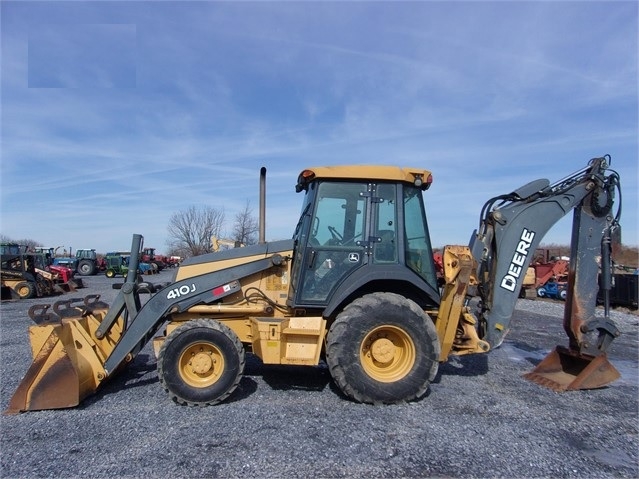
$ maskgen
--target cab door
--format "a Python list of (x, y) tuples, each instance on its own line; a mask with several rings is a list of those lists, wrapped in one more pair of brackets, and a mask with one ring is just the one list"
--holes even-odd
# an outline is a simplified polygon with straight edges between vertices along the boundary
[(322, 182), (318, 186), (315, 198), (315, 203), (309, 224), (308, 238), (299, 276), (296, 301), (297, 305), (324, 306), (331, 294), (352, 271), (367, 264), (369, 259), (367, 252), (368, 224), (367, 219), (370, 203), (369, 185), (360, 183), (330, 182)]

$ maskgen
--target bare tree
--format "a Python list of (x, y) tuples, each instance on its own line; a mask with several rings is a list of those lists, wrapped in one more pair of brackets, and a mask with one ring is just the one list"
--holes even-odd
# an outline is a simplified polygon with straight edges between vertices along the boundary
[(0, 242), (5, 243), (15, 243), (24, 246), (26, 246), (28, 250), (33, 251), (35, 247), (39, 247), (43, 245), (39, 242), (31, 239), (23, 239), (15, 240), (5, 235), (0, 235)]
[(247, 199), (244, 209), (236, 214), (233, 230), (233, 240), (245, 245), (255, 244), (257, 241), (257, 236), (259, 229), (259, 225), (257, 220), (253, 215), (253, 211), (250, 205), (250, 201)]
[(174, 251), (180, 251), (180, 256), (187, 257), (200, 255), (212, 251), (211, 240), (213, 236), (219, 237), (225, 220), (225, 216), (224, 211), (207, 206), (199, 207), (191, 206), (185, 210), (173, 214), (170, 218), (168, 226), (168, 232), (169, 236), (168, 245)]

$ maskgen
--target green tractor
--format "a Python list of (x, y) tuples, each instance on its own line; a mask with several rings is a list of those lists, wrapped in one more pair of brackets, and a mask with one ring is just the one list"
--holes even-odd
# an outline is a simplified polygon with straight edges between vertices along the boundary
[[(105, 256), (106, 266), (105, 275), (109, 278), (113, 278), (118, 275), (120, 275), (126, 278), (129, 268), (130, 252), (110, 252)], [(154, 271), (152, 265), (148, 263), (140, 263), (138, 265), (138, 274), (150, 274)]]
[(111, 252), (106, 254), (105, 261), (106, 259), (106, 266), (105, 275), (109, 278), (113, 278), (117, 275), (120, 275), (126, 278), (129, 263), (130, 253)]

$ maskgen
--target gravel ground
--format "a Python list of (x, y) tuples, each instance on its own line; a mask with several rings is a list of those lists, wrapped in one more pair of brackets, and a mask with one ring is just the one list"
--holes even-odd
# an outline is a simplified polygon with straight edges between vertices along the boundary
[[(567, 344), (561, 325), (562, 306), (559, 302), (520, 300), (512, 322), (513, 329), (502, 346), (488, 354), (454, 358), (441, 368), (426, 397), (416, 403), (388, 406), (359, 405), (343, 398), (331, 382), (326, 366), (303, 368), (264, 366), (250, 355), (241, 385), (225, 403), (209, 408), (186, 408), (172, 403), (158, 382), (153, 353), (148, 345), (130, 367), (77, 408), (0, 416), (1, 477), (130, 477), (134, 478), (231, 477), (573, 477), (578, 478), (639, 477), (638, 398), (638, 315), (614, 310), (612, 316), (623, 333), (613, 344), (608, 355), (623, 377), (605, 389), (564, 393), (551, 392), (521, 378), (557, 344)], [(0, 310), (0, 397), (3, 411), (31, 361), (28, 340), (28, 307), (45, 299), (4, 302)], [(99, 292), (108, 303), (118, 293), (109, 287), (113, 280), (100, 276), (84, 278), (87, 288), (65, 298)], [(148, 278), (154, 282), (170, 280), (170, 271)]]

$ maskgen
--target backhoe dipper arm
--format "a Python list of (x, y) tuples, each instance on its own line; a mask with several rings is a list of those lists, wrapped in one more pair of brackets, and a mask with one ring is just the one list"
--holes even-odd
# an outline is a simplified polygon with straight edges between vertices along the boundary
[[(478, 263), (478, 293), (482, 300), (479, 315), (479, 336), (495, 347), (500, 345), (509, 329), (509, 324), (525, 275), (535, 250), (548, 230), (570, 211), (574, 209), (568, 291), (564, 316), (564, 328), (569, 337), (570, 349), (596, 356), (598, 350), (603, 351), (618, 332), (608, 317), (603, 321), (594, 319), (598, 284), (599, 258), (610, 263), (610, 254), (602, 254), (602, 249), (609, 248), (609, 241), (604, 241), (618, 225), (620, 206), (615, 217), (611, 215), (615, 189), (620, 190), (618, 173), (608, 169), (610, 156), (592, 159), (586, 167), (551, 185), (547, 179), (536, 180), (511, 193), (491, 199), (483, 208), (479, 229), (474, 232), (470, 246), (473, 256)], [(598, 330), (600, 337), (596, 346), (584, 339), (584, 333)], [(610, 265), (601, 264), (602, 270), (610, 269)]]

